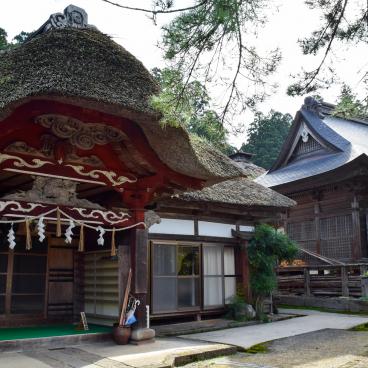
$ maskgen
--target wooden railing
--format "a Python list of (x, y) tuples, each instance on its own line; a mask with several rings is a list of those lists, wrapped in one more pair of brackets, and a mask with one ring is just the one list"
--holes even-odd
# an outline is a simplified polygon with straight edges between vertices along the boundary
[(343, 265), (327, 265), (313, 266), (291, 267), (281, 267), (277, 269), (278, 277), (278, 294), (296, 295), (300, 295), (322, 297), (336, 297), (340, 296), (357, 298), (365, 296), (364, 288), (362, 284), (362, 276), (368, 269), (368, 264), (347, 264)]

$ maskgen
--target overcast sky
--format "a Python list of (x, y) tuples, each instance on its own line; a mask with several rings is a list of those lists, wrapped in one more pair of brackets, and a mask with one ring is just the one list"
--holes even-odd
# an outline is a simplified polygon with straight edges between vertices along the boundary
[[(157, 26), (143, 13), (123, 10), (105, 3), (100, 0), (1, 0), (0, 26), (8, 32), (9, 40), (22, 31), (32, 31), (41, 26), (48, 18), (51, 13), (62, 12), (65, 7), (72, 3), (83, 8), (87, 11), (90, 23), (111, 36), (144, 63), (147, 68), (160, 67), (165, 66), (161, 51), (157, 46), (161, 33), (161, 26), (168, 21), (169, 17), (165, 16), (159, 16)], [(282, 62), (273, 80), (279, 84), (278, 91), (258, 108), (265, 113), (272, 109), (294, 115), (303, 102), (303, 97), (288, 97), (285, 92), (288, 85), (291, 81), (290, 74), (300, 72), (300, 66), (314, 67), (320, 59), (302, 55), (297, 43), (298, 39), (310, 34), (319, 24), (319, 14), (307, 8), (304, 4), (304, 0), (270, 0), (270, 4), (276, 5), (269, 15), (270, 22), (258, 35), (257, 46), (263, 49), (272, 49), (279, 46), (283, 55)], [(361, 79), (363, 71), (368, 65), (366, 49), (355, 47), (351, 49), (345, 49), (342, 45), (336, 53), (338, 60), (334, 65), (337, 76), (349, 83), (354, 90), (358, 91), (362, 89)], [(335, 102), (341, 87), (337, 85), (329, 90), (320, 92), (325, 101)], [(150, 8), (152, 0), (115, 0), (123, 4)], [(231, 136), (231, 142), (239, 147), (246, 138), (244, 134), (236, 137)], [(238, 118), (248, 124), (251, 120), (251, 116), (246, 114)], [(190, 0), (176, 0), (177, 6), (185, 6)], [(354, 0), (358, 4), (365, 0)]]

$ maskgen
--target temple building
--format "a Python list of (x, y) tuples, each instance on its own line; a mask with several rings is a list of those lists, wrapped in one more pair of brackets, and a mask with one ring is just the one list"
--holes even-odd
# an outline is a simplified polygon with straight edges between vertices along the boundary
[(236, 163), (180, 127), (161, 127), (159, 114), (150, 107), (150, 97), (160, 91), (157, 84), (141, 62), (114, 41), (89, 24), (85, 10), (70, 5), (61, 13), (54, 14), (22, 44), (0, 53), (0, 326), (16, 326), (76, 320), (83, 311), (90, 322), (111, 324), (118, 319), (130, 268), (132, 272), (131, 294), (140, 302), (136, 312), (136, 328), (145, 328), (147, 324), (147, 306), (151, 307), (152, 316), (188, 313), (199, 315), (211, 309), (223, 310), (226, 301), (235, 293), (236, 280), (247, 289), (247, 269), (245, 261), (241, 264), (237, 255), (256, 222), (277, 217), (295, 202), (252, 181), (254, 169)]
[(368, 172), (368, 121), (354, 118), (343, 118), (334, 115), (334, 105), (319, 102), (307, 96), (304, 104), (297, 113), (287, 138), (276, 161), (269, 171), (260, 177), (256, 181), (295, 200), (298, 205), (288, 210), (284, 225), (289, 236), (299, 244), (304, 254), (304, 262), (311, 264), (341, 262), (345, 263), (363, 261), (367, 258), (367, 220), (368, 198), (367, 194)]

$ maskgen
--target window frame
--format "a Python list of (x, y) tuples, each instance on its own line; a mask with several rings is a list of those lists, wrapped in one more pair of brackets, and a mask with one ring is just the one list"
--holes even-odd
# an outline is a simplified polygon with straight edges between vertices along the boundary
[[(214, 310), (224, 309), (228, 303), (226, 302), (225, 293), (225, 278), (233, 278), (235, 281), (235, 289), (236, 287), (240, 276), (237, 272), (236, 253), (237, 246), (232, 244), (227, 244), (223, 242), (203, 242), (157, 239), (149, 240), (150, 262), (150, 302), (152, 315), (180, 314), (186, 312), (204, 312)], [(199, 297), (198, 306), (192, 307), (178, 307), (178, 280), (181, 278), (188, 278), (188, 276), (182, 276), (178, 275), (178, 247), (182, 246), (195, 247), (199, 247), (199, 274), (194, 278), (199, 279)], [(212, 277), (221, 278), (222, 292), (222, 304), (207, 306), (204, 305), (204, 281), (205, 277), (204, 272), (204, 257), (203, 252), (205, 246), (214, 246), (221, 247), (221, 275), (208, 275), (208, 277)], [(155, 278), (159, 278), (162, 277), (176, 277), (176, 308), (168, 310), (155, 310), (155, 307), (153, 303), (153, 298), (155, 283)], [(155, 275), (154, 265), (155, 255), (155, 245), (167, 245), (176, 247), (176, 276), (159, 276)], [(224, 274), (224, 248), (232, 248), (234, 251), (234, 274)]]

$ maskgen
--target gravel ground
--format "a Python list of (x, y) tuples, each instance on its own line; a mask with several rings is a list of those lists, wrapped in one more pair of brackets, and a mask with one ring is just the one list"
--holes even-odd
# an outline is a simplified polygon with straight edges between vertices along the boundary
[(287, 338), (274, 341), (266, 344), (268, 347), (268, 353), (249, 354), (241, 353), (226, 357), (195, 363), (185, 366), (187, 368), (203, 368), (207, 367), (216, 368), (223, 368), (227, 367), (232, 368), (238, 367), (251, 368), (368, 368), (368, 332), (359, 332), (328, 329)]

